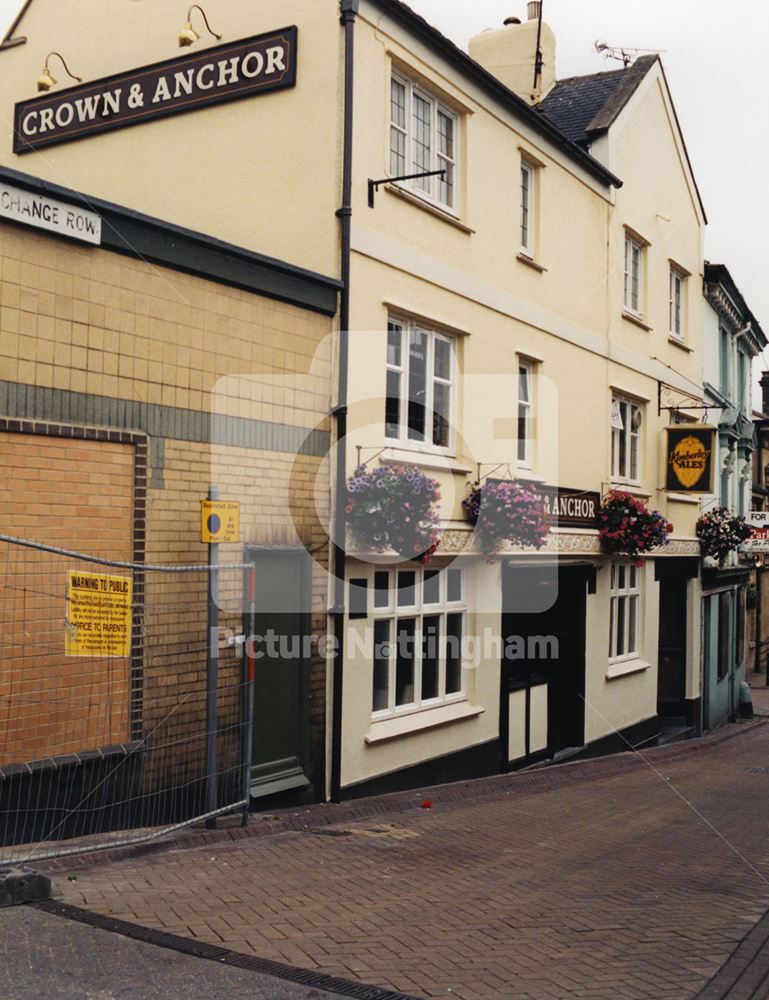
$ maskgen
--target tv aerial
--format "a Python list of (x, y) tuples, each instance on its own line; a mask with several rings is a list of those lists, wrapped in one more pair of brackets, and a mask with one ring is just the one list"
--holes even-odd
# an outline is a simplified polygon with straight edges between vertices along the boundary
[(603, 54), (605, 59), (613, 59), (622, 62), (626, 69), (637, 58), (642, 54), (647, 54), (663, 52), (667, 50), (665, 50), (612, 46), (606, 42), (598, 39), (594, 44), (595, 51), (600, 54)]

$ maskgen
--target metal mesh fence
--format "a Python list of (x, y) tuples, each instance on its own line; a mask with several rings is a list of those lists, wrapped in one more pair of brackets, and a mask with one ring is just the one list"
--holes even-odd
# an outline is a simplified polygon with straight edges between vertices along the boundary
[[(0, 535), (0, 866), (140, 842), (193, 822), (239, 808), (247, 809), (251, 719), (242, 643), (218, 648), (206, 625), (211, 566), (164, 567), (111, 562)], [(213, 570), (221, 626), (235, 634), (243, 631), (244, 564), (227, 564)], [(216, 656), (215, 686), (209, 691), (206, 680), (210, 643)], [(215, 693), (216, 711), (212, 714), (209, 693)]]

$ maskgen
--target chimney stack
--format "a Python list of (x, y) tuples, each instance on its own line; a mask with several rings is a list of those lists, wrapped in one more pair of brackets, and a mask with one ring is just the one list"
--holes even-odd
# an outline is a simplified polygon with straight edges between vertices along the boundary
[(769, 417), (769, 371), (764, 371), (760, 378), (760, 384), (762, 395), (762, 412)]
[[(537, 104), (549, 93), (555, 83), (555, 66), (556, 44), (554, 33), (546, 23), (542, 23), (540, 35), (539, 20), (541, 9), (541, 0), (531, 0), (528, 4), (528, 19), (524, 24), (516, 17), (507, 17), (502, 28), (483, 31), (469, 41), (469, 55), (507, 87), (528, 103)], [(538, 34), (540, 38), (541, 69), (535, 85)]]

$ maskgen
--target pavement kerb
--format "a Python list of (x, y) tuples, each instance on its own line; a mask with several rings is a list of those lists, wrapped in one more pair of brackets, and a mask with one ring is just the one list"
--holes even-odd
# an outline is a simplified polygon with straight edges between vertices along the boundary
[(575, 781), (594, 781), (630, 770), (634, 770), (675, 760), (692, 754), (713, 752), (731, 740), (748, 738), (766, 724), (765, 720), (758, 719), (736, 726), (724, 727), (706, 736), (658, 748), (573, 761), (526, 770), (347, 801), (337, 804), (323, 803), (267, 815), (254, 812), (248, 826), (243, 827), (236, 816), (225, 818), (215, 830), (196, 828), (186, 829), (148, 844), (101, 850), (93, 853), (34, 863), (37, 870), (51, 873), (79, 870), (145, 856), (167, 850), (186, 850), (291, 832), (301, 832), (346, 822), (406, 813), (418, 809), (423, 800), (429, 800), (434, 808), (510, 795), (535, 795), (558, 789)]

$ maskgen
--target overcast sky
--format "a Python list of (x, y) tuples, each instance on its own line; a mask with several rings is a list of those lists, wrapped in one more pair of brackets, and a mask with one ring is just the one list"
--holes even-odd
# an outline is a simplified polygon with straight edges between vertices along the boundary
[[(709, 219), (705, 254), (710, 261), (726, 264), (755, 314), (769, 335), (769, 127), (769, 0), (544, 0), (543, 14), (557, 37), (557, 75), (561, 77), (619, 68), (621, 63), (608, 61), (594, 52), (593, 43), (600, 38), (611, 45), (660, 50)], [(464, 49), (470, 36), (488, 27), (498, 27), (508, 14), (526, 18), (526, 0), (411, 0), (409, 5)], [(0, 0), (0, 27), (3, 31), (21, 5), (19, 0)], [(214, 15), (220, 0), (208, 0), (207, 11)], [(118, 4), (135, 0), (90, 0)], [(769, 352), (764, 361), (769, 369)]]

